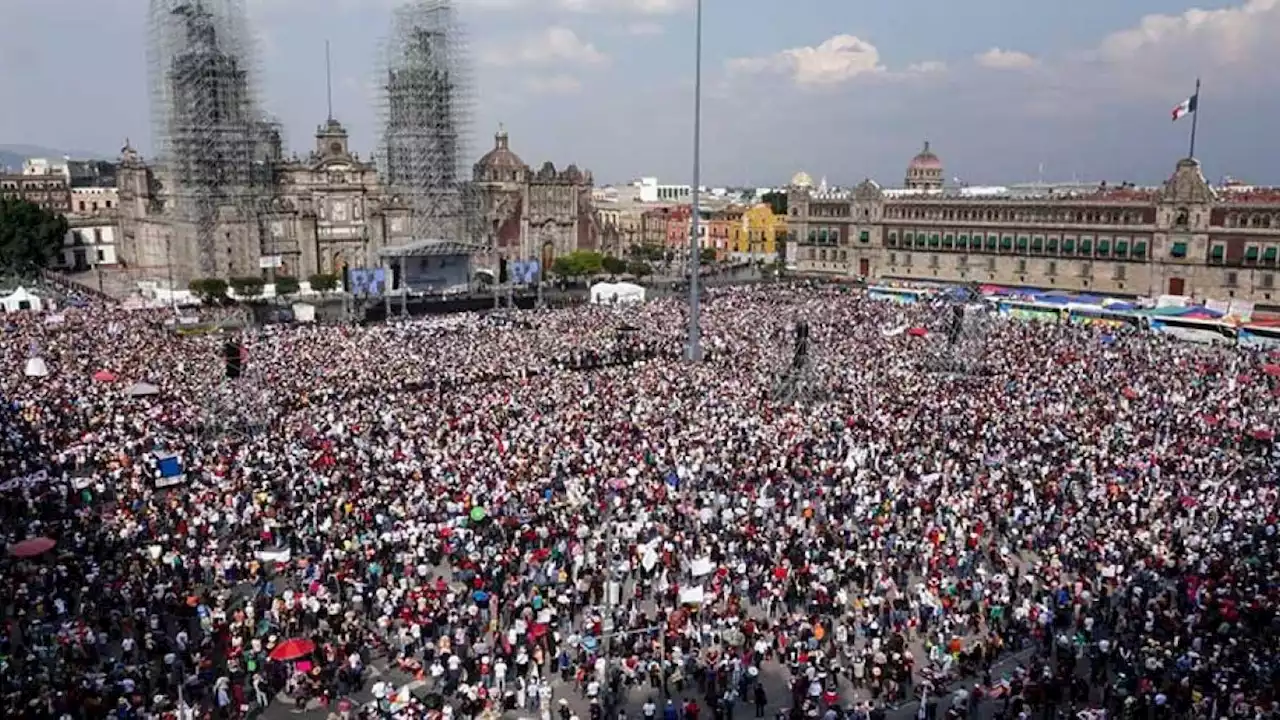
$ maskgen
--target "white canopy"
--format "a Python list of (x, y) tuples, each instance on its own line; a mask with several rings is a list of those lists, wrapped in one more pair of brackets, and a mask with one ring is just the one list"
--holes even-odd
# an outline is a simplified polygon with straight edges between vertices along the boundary
[(40, 312), (43, 308), (43, 302), (40, 297), (31, 293), (22, 287), (18, 287), (13, 293), (0, 299), (6, 313), (29, 310)]
[(49, 375), (49, 370), (46, 362), (43, 358), (37, 357), (29, 357), (26, 362), (24, 372), (25, 376), (34, 378), (45, 377)]
[(126, 390), (126, 394), (131, 397), (144, 397), (157, 395), (160, 391), (158, 387), (152, 384), (143, 382), (137, 382), (132, 385)]
[(603, 282), (590, 287), (590, 301), (594, 304), (629, 304), (643, 302), (645, 298), (645, 289), (637, 284), (623, 282), (617, 283), (607, 283)]

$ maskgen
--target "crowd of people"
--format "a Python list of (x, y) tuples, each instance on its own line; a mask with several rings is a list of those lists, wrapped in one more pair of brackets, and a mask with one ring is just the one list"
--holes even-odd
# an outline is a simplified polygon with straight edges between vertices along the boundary
[[(727, 719), (740, 712), (801, 718), (884, 718), (918, 699), (919, 717), (1276, 717), (1280, 669), (1276, 532), (1280, 502), (1270, 431), (1277, 419), (1277, 383), (1259, 352), (1202, 348), (1133, 329), (991, 320), (981, 339), (982, 374), (931, 373), (925, 362), (947, 338), (945, 311), (879, 302), (840, 287), (773, 286), (710, 291), (702, 316), (707, 362), (681, 362), (686, 309), (680, 301), (468, 316), (365, 327), (299, 326), (237, 331), (246, 365), (241, 379), (225, 380), (224, 333), (175, 333), (166, 311), (116, 309), (96, 301), (58, 313), (6, 316), (0, 427), (0, 504), (7, 555), (0, 564), (0, 713), (11, 718), (236, 718), (285, 706), (372, 717), (481, 717)], [(817, 403), (780, 405), (769, 391), (792, 354), (790, 327), (809, 324), (809, 360), (826, 391)], [(374, 666), (409, 677), (403, 685), (372, 677)], [(24, 375), (28, 357), (42, 358), (48, 375)]]

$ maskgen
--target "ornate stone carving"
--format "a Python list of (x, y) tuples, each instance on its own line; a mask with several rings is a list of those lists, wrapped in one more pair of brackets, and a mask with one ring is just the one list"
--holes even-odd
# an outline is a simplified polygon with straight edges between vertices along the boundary
[(1197, 159), (1185, 158), (1179, 161), (1173, 174), (1160, 191), (1160, 200), (1167, 203), (1186, 204), (1208, 204), (1216, 201), (1216, 194), (1205, 179)]

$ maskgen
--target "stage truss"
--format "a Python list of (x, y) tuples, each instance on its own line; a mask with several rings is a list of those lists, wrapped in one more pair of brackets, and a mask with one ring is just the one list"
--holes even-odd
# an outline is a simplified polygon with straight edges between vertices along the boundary
[(989, 373), (985, 361), (992, 318), (991, 308), (977, 296), (967, 293), (953, 296), (937, 303), (938, 319), (934, 324), (934, 333), (941, 336), (941, 340), (931, 344), (924, 364), (927, 371), (959, 377), (978, 377)]
[(826, 399), (828, 395), (827, 389), (816, 370), (812, 355), (812, 347), (809, 322), (805, 321), (797, 321), (791, 327), (791, 335), (792, 339), (790, 357), (779, 373), (771, 394), (774, 401), (784, 405), (813, 403)]

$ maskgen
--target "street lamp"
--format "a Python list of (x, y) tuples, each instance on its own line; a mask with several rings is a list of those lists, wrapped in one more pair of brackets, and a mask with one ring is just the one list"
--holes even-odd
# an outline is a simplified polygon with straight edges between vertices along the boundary
[(702, 0), (697, 0), (695, 28), (695, 81), (693, 166), (690, 250), (689, 269), (690, 275), (688, 333), (686, 352), (686, 359), (692, 362), (700, 362), (703, 358), (700, 331), (700, 300), (699, 293), (700, 251), (698, 236), (699, 232), (700, 168), (701, 76), (702, 52)]

